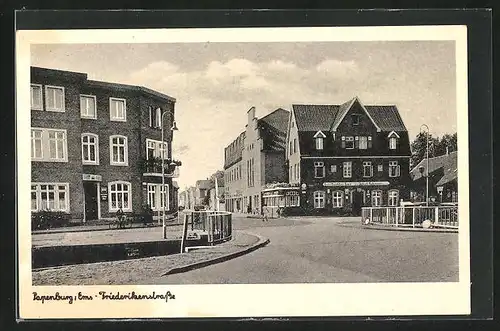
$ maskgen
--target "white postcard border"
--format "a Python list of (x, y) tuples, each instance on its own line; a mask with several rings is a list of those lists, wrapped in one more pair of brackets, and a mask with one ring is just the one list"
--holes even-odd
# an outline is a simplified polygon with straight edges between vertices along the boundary
[[(399, 26), (395, 27), (345, 27), (289, 28), (188, 29), (80, 30), (46, 30), (16, 31), (16, 96), (17, 122), (18, 245), (19, 315), (21, 319), (44, 318), (148, 318), (171, 317), (247, 317), (296, 316), (368, 316), (391, 315), (457, 315), (470, 314), (470, 282), (468, 141), (467, 72), (467, 26)], [(254, 285), (195, 285), (129, 286), (31, 286), (31, 244), (29, 195), (30, 189), (30, 107), (29, 89), (30, 75), (30, 44), (91, 43), (136, 43), (255, 42), (372, 41), (376, 40), (456, 40), (456, 85), (458, 133), (458, 181), (460, 222), (459, 229), (459, 283), (387, 283), (365, 284), (276, 284)], [(176, 295), (176, 299), (167, 302), (157, 301), (78, 301), (70, 304), (66, 301), (54, 301), (42, 303), (32, 300), (34, 291), (40, 294), (75, 294), (79, 292), (95, 294), (102, 290), (110, 292), (164, 293), (168, 291)]]

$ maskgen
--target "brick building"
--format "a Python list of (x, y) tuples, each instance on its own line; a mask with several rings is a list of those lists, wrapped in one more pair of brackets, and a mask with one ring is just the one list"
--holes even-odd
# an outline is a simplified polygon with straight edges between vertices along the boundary
[(328, 214), (359, 214), (362, 206), (398, 205), (401, 199), (409, 199), (409, 173), (410, 145), (407, 131), (396, 106), (365, 106), (357, 97), (341, 105), (293, 105), (288, 127), (286, 156), (288, 161), (289, 183), (280, 187), (273, 187), (265, 191), (267, 195), (274, 197), (270, 202), (289, 209), (290, 212)]
[(262, 207), (262, 191), (267, 183), (287, 181), (287, 175), (285, 163), (285, 153), (286, 126), (290, 112), (280, 108), (259, 119), (255, 115), (255, 108), (251, 107), (247, 112), (247, 123), (245, 129), (224, 151), (224, 169), (225, 209), (232, 212), (240, 212), (252, 214), (260, 214)]
[[(162, 203), (166, 201), (166, 210), (175, 210), (177, 196), (172, 189), (172, 179), (181, 163), (170, 159), (173, 133), (170, 129), (174, 120), (175, 98), (143, 87), (88, 80), (86, 74), (74, 72), (31, 67), (31, 127), (32, 182), (31, 201), (32, 211), (47, 209), (70, 213), (72, 219), (84, 221), (112, 217), (120, 207), (126, 212), (140, 212), (143, 205), (148, 204), (155, 210), (162, 210)], [(161, 175), (161, 153), (165, 145), (166, 191), (162, 196)], [(161, 116), (164, 111), (169, 113), (163, 116), (165, 131), (165, 143), (161, 143)]]
[(413, 181), (412, 189), (415, 201), (425, 201), (427, 173), (429, 176), (429, 201), (454, 203), (458, 202), (458, 187), (457, 183), (458, 177), (457, 156), (457, 152), (455, 151), (441, 156), (429, 158), (429, 170), (427, 170), (427, 161), (425, 158), (416, 166), (410, 171), (410, 175)]

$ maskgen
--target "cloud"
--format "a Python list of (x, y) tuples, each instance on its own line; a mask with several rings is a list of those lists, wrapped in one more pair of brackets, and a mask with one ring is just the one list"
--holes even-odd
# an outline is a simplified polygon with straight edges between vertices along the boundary
[[(360, 70), (354, 61), (344, 61), (329, 59), (306, 68), (291, 62), (280, 60), (256, 63), (242, 58), (236, 58), (226, 62), (214, 61), (207, 63), (202, 69), (186, 71), (174, 64), (164, 61), (153, 62), (129, 75), (128, 82), (132, 84), (143, 85), (172, 96), (176, 98), (176, 118), (179, 129), (176, 133), (173, 149), (174, 157), (180, 159), (183, 163), (179, 180), (183, 184), (187, 185), (216, 171), (222, 169), (224, 148), (243, 130), (246, 123), (246, 111), (252, 106), (256, 106), (258, 116), (262, 116), (279, 107), (289, 109), (291, 103), (328, 103), (345, 101), (335, 97), (341, 88), (349, 89), (348, 84), (358, 76)], [(347, 99), (353, 96), (348, 94)]]

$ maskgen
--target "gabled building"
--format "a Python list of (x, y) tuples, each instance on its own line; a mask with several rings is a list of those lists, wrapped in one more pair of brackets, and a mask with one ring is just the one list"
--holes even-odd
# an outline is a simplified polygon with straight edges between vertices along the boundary
[(295, 209), (297, 213), (346, 214), (359, 214), (361, 206), (398, 206), (401, 199), (408, 199), (410, 179), (409, 174), (410, 146), (407, 130), (395, 105), (365, 105), (356, 97), (343, 104), (337, 105), (293, 105), (288, 125), (286, 157), (288, 162), (289, 184), (284, 188), (274, 187), (272, 195), (280, 197), (280, 206)]
[(225, 207), (227, 211), (254, 214), (260, 214), (262, 210), (262, 191), (267, 183), (279, 182), (288, 180), (285, 162), (286, 127), (288, 122), (290, 112), (280, 108), (259, 119), (255, 115), (255, 108), (251, 107), (247, 112), (247, 123), (244, 131), (224, 149), (224, 165)]
[(427, 173), (429, 176), (429, 200), (439, 202), (458, 202), (457, 171), (457, 152), (455, 151), (438, 157), (429, 158), (429, 168), (427, 171), (427, 161), (425, 158), (411, 170), (410, 175), (413, 181), (412, 190), (414, 194), (414, 199), (418, 201), (425, 201)]

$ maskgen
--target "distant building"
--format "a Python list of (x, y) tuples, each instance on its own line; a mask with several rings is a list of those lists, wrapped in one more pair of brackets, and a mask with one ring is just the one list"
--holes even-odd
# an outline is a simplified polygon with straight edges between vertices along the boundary
[[(143, 205), (148, 204), (155, 210), (163, 210), (163, 203), (167, 212), (175, 209), (176, 201), (172, 183), (175, 172), (168, 165), (165, 171), (165, 191), (161, 183), (161, 158), (163, 153), (166, 166), (171, 163), (171, 145), (174, 132), (166, 130), (165, 142), (161, 141), (161, 127), (172, 128), (175, 102), (174, 98), (144, 87), (89, 80), (86, 74), (74, 72), (35, 67), (31, 67), (31, 211), (50, 210), (68, 212), (73, 220), (84, 221), (114, 217), (119, 207), (125, 212), (140, 212)], [(165, 123), (161, 123), (163, 112), (169, 112), (164, 118)]]
[(240, 212), (252, 214), (260, 214), (262, 209), (262, 191), (268, 183), (288, 181), (285, 162), (285, 150), (286, 128), (290, 112), (280, 108), (259, 119), (255, 115), (255, 108), (251, 107), (247, 112), (247, 123), (244, 131), (229, 145), (224, 149), (224, 175), (226, 210), (233, 212)]
[[(219, 186), (218, 189), (218, 197), (219, 199), (217, 201), (216, 195), (216, 191), (215, 187), (212, 187), (209, 191), (209, 209), (212, 210), (217, 210), (217, 208), (221, 211), (225, 211), (225, 200), (224, 195), (225, 189), (223, 186)], [(218, 202), (218, 207), (217, 205)]]
[(209, 193), (209, 191), (211, 187), (211, 181), (209, 180), (198, 180), (196, 182), (194, 194), (194, 201), (196, 206), (207, 205), (208, 205)]
[(354, 215), (359, 214), (362, 206), (398, 206), (401, 199), (408, 199), (410, 179), (409, 174), (410, 146), (408, 132), (395, 105), (380, 106), (365, 105), (356, 97), (345, 103), (340, 105), (293, 105), (288, 127), (286, 156), (288, 161), (289, 182), (285, 185), (267, 188), (265, 193), (269, 198), (267, 204), (286, 208), (291, 212), (311, 214), (343, 214)]
[(413, 199), (417, 201), (425, 201), (426, 187), (426, 177), (429, 172), (429, 201), (446, 202), (458, 202), (457, 169), (457, 151), (431, 158), (429, 158), (429, 171), (427, 171), (427, 161), (425, 158), (415, 167), (411, 170), (410, 175), (413, 181), (412, 189)]

